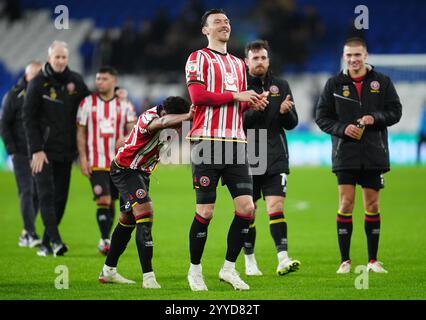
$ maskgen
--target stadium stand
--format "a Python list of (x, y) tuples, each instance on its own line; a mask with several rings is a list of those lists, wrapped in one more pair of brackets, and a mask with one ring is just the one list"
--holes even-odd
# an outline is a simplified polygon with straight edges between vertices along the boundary
[[(191, 1), (145, 1), (129, 0), (124, 7), (121, 2), (96, 0), (85, 2), (73, 0), (67, 2), (71, 19), (70, 30), (57, 30), (53, 27), (54, 9), (59, 3), (54, 0), (20, 0), (23, 10), (23, 18), (11, 22), (0, 18), (0, 92), (1, 96), (16, 81), (26, 63), (33, 59), (45, 60), (46, 48), (54, 38), (68, 42), (70, 49), (71, 67), (86, 74), (87, 82), (91, 85), (93, 70), (97, 67), (95, 58), (99, 57), (99, 40), (110, 29), (113, 40), (120, 37), (121, 28), (132, 19), (132, 23), (129, 28), (136, 32), (141, 22), (154, 23), (161, 11), (169, 24), (164, 28), (182, 18), (194, 23), (191, 28), (197, 29), (199, 25), (199, 16), (188, 8), (201, 11), (210, 7), (224, 7), (232, 18), (234, 34), (233, 42), (241, 45), (260, 36), (262, 31), (255, 14), (260, 10), (261, 1), (227, 1), (223, 0)], [(306, 17), (307, 7), (313, 7), (324, 30), (324, 34), (315, 41), (308, 43), (306, 60), (293, 64), (287, 62), (279, 69), (290, 82), (295, 96), (302, 124), (299, 129), (316, 130), (311, 121), (313, 109), (318, 94), (328, 76), (340, 70), (341, 43), (349, 35), (360, 31), (350, 27), (356, 15), (354, 11), (360, 1), (354, 0), (343, 1), (331, 0), (326, 2), (317, 0), (281, 1), (276, 3), (288, 5), (295, 15)], [(426, 2), (421, 0), (403, 1), (392, 1), (379, 0), (366, 2), (369, 12), (369, 29), (360, 32), (368, 41), (370, 54), (396, 54), (401, 59), (411, 62), (419, 54), (426, 54), (426, 33), (417, 31), (422, 29), (421, 13), (426, 11)], [(143, 51), (131, 47), (134, 58), (125, 56), (124, 63), (130, 61), (149, 62), (126, 68), (121, 73), (134, 73), (121, 77), (121, 84), (128, 89), (140, 112), (141, 101), (159, 101), (167, 94), (185, 94), (182, 71), (189, 48), (181, 47), (181, 56), (173, 56), (171, 65), (167, 66), (157, 50), (163, 46), (166, 53), (174, 51), (160, 41), (157, 47), (151, 47)], [(396, 70), (383, 65), (377, 66), (393, 78), (406, 110), (400, 124), (391, 130), (402, 132), (415, 132), (421, 105), (425, 99), (426, 63)], [(185, 40), (177, 39), (178, 44), (182, 46), (190, 36), (190, 27), (182, 33)], [(143, 43), (151, 45), (156, 43), (157, 37)], [(405, 58), (400, 54), (416, 54)], [(190, 44), (198, 47), (202, 41)], [(155, 52), (152, 56), (144, 56), (148, 52)], [(202, 40), (196, 30), (195, 37)]]

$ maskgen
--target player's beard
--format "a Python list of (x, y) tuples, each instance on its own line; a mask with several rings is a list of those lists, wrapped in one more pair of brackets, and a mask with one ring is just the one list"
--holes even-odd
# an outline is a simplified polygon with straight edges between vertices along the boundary
[(254, 68), (253, 75), (255, 75), (257, 77), (264, 77), (266, 73), (266, 68), (262, 66), (257, 66), (259, 67)]

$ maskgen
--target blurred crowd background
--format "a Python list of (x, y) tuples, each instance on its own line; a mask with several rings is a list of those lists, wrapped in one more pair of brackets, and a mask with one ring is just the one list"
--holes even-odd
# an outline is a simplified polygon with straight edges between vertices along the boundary
[[(82, 1), (30, 0), (1, 0), (0, 5), (0, 95), (4, 95), (22, 75), (23, 69), (28, 62), (34, 59), (45, 61), (49, 44), (56, 39), (69, 43), (71, 68), (83, 74), (89, 86), (93, 86), (95, 72), (101, 65), (110, 65), (118, 69), (120, 76), (119, 83), (129, 91), (131, 98), (139, 113), (151, 104), (159, 103), (167, 95), (187, 95), (185, 84), (184, 67), (189, 53), (206, 45), (206, 38), (201, 34), (200, 19), (206, 9), (222, 7), (231, 19), (232, 31), (229, 52), (244, 58), (244, 47), (247, 42), (260, 38), (270, 41), (272, 70), (289, 81), (293, 91), (301, 122), (296, 131), (300, 133), (311, 132), (319, 134), (312, 120), (315, 104), (327, 78), (341, 69), (342, 42), (350, 36), (359, 36), (366, 39), (371, 57), (378, 70), (388, 74), (395, 82), (404, 107), (402, 121), (390, 131), (399, 133), (403, 149), (413, 155), (400, 163), (414, 162), (416, 135), (423, 125), (420, 120), (426, 104), (426, 34), (423, 30), (426, 1), (420, 0), (372, 1), (346, 0), (265, 0), (151, 0), (143, 1), (133, 0), (111, 1), (100, 0)], [(368, 8), (369, 26), (368, 30), (359, 30), (354, 27), (355, 9), (360, 3)], [(70, 18), (69, 29), (56, 29), (54, 23), (60, 14), (54, 11), (58, 5), (66, 5)]]

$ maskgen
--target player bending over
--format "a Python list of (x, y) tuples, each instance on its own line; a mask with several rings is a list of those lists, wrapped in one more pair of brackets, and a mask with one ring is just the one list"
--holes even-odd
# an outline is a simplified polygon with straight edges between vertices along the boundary
[(179, 97), (168, 97), (163, 103), (148, 110), (141, 115), (125, 143), (124, 147), (120, 148), (115, 158), (111, 163), (111, 178), (118, 190), (125, 205), (120, 215), (119, 221), (111, 237), (111, 245), (103, 268), (99, 277), (100, 283), (136, 283), (124, 278), (116, 271), (119, 258), (124, 251), (131, 237), (132, 232), (136, 227), (136, 242), (141, 266), (143, 273), (143, 288), (161, 288), (157, 281), (152, 267), (153, 241), (151, 232), (153, 220), (153, 211), (152, 202), (149, 196), (149, 187), (150, 175), (157, 164), (159, 160), (160, 149), (163, 143), (160, 139), (161, 130), (167, 128), (177, 128), (181, 126), (182, 121), (192, 120), (193, 110), (187, 101)]

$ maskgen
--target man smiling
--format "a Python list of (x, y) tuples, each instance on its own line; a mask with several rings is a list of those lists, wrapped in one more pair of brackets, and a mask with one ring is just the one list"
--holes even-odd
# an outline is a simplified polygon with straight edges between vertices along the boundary
[(400, 120), (402, 107), (398, 95), (390, 78), (374, 70), (372, 66), (365, 63), (368, 56), (366, 42), (360, 38), (351, 38), (346, 41), (343, 51), (343, 57), (347, 67), (338, 75), (329, 79), (326, 84), (318, 103), (316, 111), (316, 122), (321, 129), (332, 136), (332, 171), (337, 175), (339, 196), (339, 208), (337, 216), (337, 223), (338, 239), (341, 255), (341, 264), (336, 273), (342, 274), (350, 272), (351, 264), (349, 253), (352, 230), (352, 214), (354, 206), (356, 184), (361, 185), (363, 194), (363, 203), (365, 211), (365, 232), (367, 237), (368, 253), (368, 260), (367, 269), (372, 272), (383, 273), (387, 272), (377, 258), (380, 229), (379, 190), (384, 187), (383, 174), (390, 170), (387, 131), (387, 127), (396, 123)]

